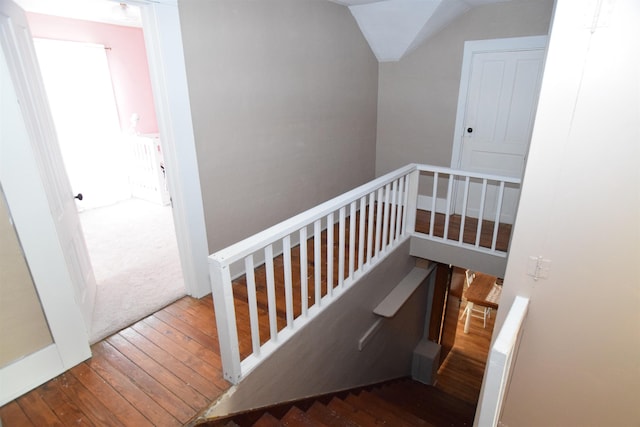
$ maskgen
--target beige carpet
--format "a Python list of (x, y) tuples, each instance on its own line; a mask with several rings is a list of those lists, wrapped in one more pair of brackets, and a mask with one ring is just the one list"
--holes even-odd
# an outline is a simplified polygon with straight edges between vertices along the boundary
[(111, 206), (88, 210), (80, 213), (80, 217), (83, 228), (97, 283), (97, 293), (90, 338), (92, 344), (141, 319), (185, 295), (183, 276), (180, 265), (171, 208), (161, 206), (140, 200), (131, 199)]

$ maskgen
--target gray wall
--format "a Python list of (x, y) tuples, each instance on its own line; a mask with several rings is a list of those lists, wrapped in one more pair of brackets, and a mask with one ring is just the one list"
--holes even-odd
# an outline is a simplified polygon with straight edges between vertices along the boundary
[(376, 174), (380, 175), (411, 162), (448, 166), (451, 164), (453, 138), (463, 53), (464, 41), (547, 34), (554, 0), (514, 0), (507, 2), (477, 7), (463, 15), (397, 63), (380, 63), (379, 74), (378, 128), (377, 134)]
[(249, 374), (215, 406), (209, 410), (207, 416), (213, 417), (290, 400), (354, 387), (403, 376), (410, 376), (412, 351), (424, 332), (429, 287), (428, 280), (421, 285), (393, 319), (383, 319), (383, 324), (376, 334), (362, 351), (358, 351), (358, 341), (379, 317), (373, 314), (373, 310), (415, 265), (415, 260), (408, 255), (409, 245), (408, 241), (395, 251), (377, 268), (352, 287), (339, 299), (319, 314), (317, 318), (289, 340), (278, 352)]
[(378, 65), (348, 8), (324, 0), (191, 0), (179, 2), (186, 64), (209, 246), (211, 253), (365, 182), (374, 177), (377, 104)]

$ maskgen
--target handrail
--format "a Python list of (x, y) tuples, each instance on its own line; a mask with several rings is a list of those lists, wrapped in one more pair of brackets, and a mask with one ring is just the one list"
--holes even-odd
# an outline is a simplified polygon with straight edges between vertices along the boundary
[(332, 212), (336, 212), (336, 206), (343, 206), (370, 193), (372, 189), (376, 189), (385, 183), (393, 181), (416, 169), (414, 164), (409, 164), (334, 198), (253, 235), (243, 240), (218, 251), (209, 258), (232, 263), (238, 260), (260, 248), (260, 246), (272, 243), (297, 230), (304, 226), (308, 225)]
[[(499, 256), (506, 255), (496, 245), (506, 185), (519, 185), (520, 179), (468, 172), (438, 166), (409, 164), (356, 188), (217, 252), (209, 256), (210, 274), (224, 377), (232, 383), (236, 383), (314, 317), (412, 235)], [(233, 276), (242, 276), (246, 287), (252, 345), (252, 352), (241, 361), (232, 280), (232, 264), (235, 270)], [(449, 237), (450, 219), (454, 214), (461, 218), (460, 230), (464, 230), (465, 222), (476, 213), (477, 237), (473, 244), (464, 241), (462, 231), (456, 240)], [(257, 289), (265, 289), (268, 303), (269, 338), (260, 335)], [(489, 246), (479, 243), (485, 217), (494, 220), (493, 240)], [(415, 231), (418, 207), (431, 212), (427, 231)], [(287, 324), (284, 329), (278, 327), (276, 306), (282, 292)], [(284, 291), (277, 292), (274, 276), (276, 258), (284, 281)], [(442, 235), (435, 233), (436, 216), (444, 217), (444, 231)], [(433, 180), (432, 185), (419, 191), (421, 176)], [(299, 267), (293, 268), (292, 254), (299, 257)], [(441, 184), (447, 184), (446, 197), (442, 197)], [(425, 199), (430, 199), (426, 206), (419, 206)], [(313, 269), (313, 275), (309, 276), (307, 266)], [(300, 303), (298, 307), (294, 302), (294, 294)]]
[(480, 397), (474, 424), (476, 426), (498, 426), (501, 410), (509, 380), (512, 367), (514, 363), (520, 339), (522, 335), (528, 310), (529, 299), (521, 296), (516, 296), (512, 304), (488, 356), (486, 373), (483, 390)]
[(502, 181), (506, 183), (521, 184), (521, 179), (497, 175), (488, 174), (477, 172), (473, 172), (450, 168), (448, 167), (443, 167), (421, 164), (413, 164), (419, 171), (434, 172), (459, 176), (482, 179), (486, 179), (490, 181)]

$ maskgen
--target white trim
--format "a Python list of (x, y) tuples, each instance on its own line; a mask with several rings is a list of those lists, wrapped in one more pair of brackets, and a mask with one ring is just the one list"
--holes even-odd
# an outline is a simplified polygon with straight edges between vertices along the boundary
[(487, 362), (486, 372), (474, 422), (474, 426), (498, 426), (502, 407), (509, 382), (511, 370), (514, 365), (528, 310), (529, 298), (517, 296), (511, 306), (500, 331), (491, 349)]
[(471, 67), (473, 55), (478, 53), (508, 51), (531, 50), (545, 49), (547, 45), (548, 36), (531, 36), (527, 37), (520, 37), (496, 39), (469, 41), (465, 41), (460, 83), (454, 135), (451, 164), (451, 168), (456, 169), (460, 168), (462, 145), (462, 141), (464, 126), (464, 116), (466, 108), (468, 87), (472, 70)]
[[(422, 210), (431, 211), (432, 205), (432, 196), (418, 195), (417, 205), (417, 209)], [(436, 198), (436, 213), (446, 213), (446, 199), (442, 198)]]
[(0, 406), (4, 405), (56, 376), (67, 369), (64, 365), (59, 355), (57, 345), (52, 344), (44, 348), (7, 366), (0, 369)]
[(14, 225), (22, 246), (53, 340), (53, 344), (0, 369), (0, 405), (81, 362), (91, 356), (85, 325), (80, 308), (76, 302), (71, 274), (61, 246), (49, 199), (39, 170), (34, 139), (47, 135), (46, 120), (40, 120), (34, 109), (24, 108), (31, 96), (41, 95), (38, 87), (32, 88), (34, 68), (33, 58), (28, 45), (30, 41), (23, 12), (13, 2), (0, 2), (0, 96), (1, 118), (0, 135), (0, 180)]
[(150, 1), (128, 1), (141, 7), (142, 21), (151, 79), (159, 127), (161, 144), (167, 168), (168, 183), (172, 197), (174, 220), (176, 235), (187, 294), (199, 298), (211, 292), (207, 262), (208, 246), (201, 192), (194, 135), (193, 131), (177, 3), (173, 1), (154, 2)]

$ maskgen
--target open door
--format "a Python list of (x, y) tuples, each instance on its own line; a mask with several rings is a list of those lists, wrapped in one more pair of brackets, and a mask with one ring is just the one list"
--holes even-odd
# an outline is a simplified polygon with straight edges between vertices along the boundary
[(75, 204), (56, 143), (55, 134), (38, 70), (31, 38), (23, 11), (11, 1), (1, 1), (0, 6), (0, 81), (1, 85), (0, 146), (0, 179), (13, 220), (53, 339), (53, 343), (6, 366), (0, 367), (0, 405), (57, 375), (91, 356), (85, 324), (90, 321), (95, 293), (95, 284), (81, 233)]
[(83, 235), (73, 193), (64, 166), (57, 139), (56, 133), (39, 69), (33, 43), (24, 12), (11, 1), (3, 2), (2, 44), (9, 70), (21, 108), (30, 141), (37, 163), (40, 177), (48, 197), (49, 207), (72, 280), (76, 296), (76, 300), (81, 309), (86, 329), (90, 328), (96, 293), (96, 284)]

